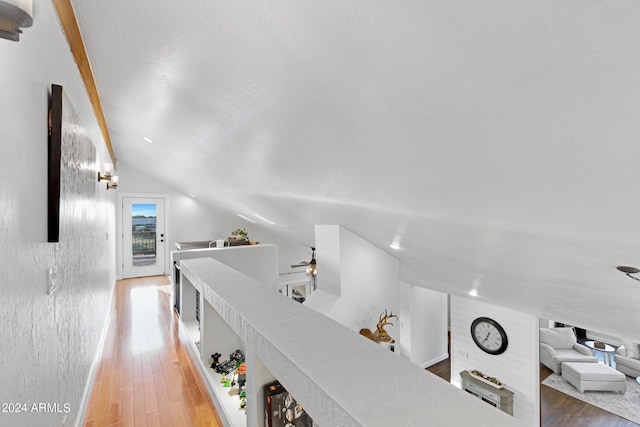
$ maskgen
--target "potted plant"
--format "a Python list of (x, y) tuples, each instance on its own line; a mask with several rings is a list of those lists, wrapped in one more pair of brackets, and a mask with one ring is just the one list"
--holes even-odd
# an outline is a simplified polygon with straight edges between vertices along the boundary
[(247, 231), (244, 229), (239, 228), (237, 229), (231, 233), (231, 239), (242, 240), (247, 240), (249, 239)]

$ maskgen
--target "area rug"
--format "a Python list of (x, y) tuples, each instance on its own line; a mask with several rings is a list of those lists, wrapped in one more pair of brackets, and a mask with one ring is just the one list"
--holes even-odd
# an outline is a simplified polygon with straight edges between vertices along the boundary
[(634, 378), (627, 377), (627, 389), (624, 395), (615, 392), (597, 391), (585, 391), (585, 393), (580, 393), (569, 383), (559, 375), (551, 374), (541, 383), (573, 397), (593, 405), (631, 421), (640, 425), (640, 386)]

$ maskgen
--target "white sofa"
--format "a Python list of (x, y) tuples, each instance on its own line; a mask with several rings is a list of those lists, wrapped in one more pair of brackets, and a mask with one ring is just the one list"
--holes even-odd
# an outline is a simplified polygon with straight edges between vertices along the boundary
[(577, 342), (576, 336), (572, 328), (540, 328), (539, 338), (540, 346), (540, 362), (552, 370), (557, 374), (562, 374), (562, 362), (598, 363), (598, 360), (587, 347)]
[(633, 377), (640, 377), (640, 345), (633, 343), (625, 343), (616, 349), (616, 354), (614, 358), (616, 369), (626, 375)]

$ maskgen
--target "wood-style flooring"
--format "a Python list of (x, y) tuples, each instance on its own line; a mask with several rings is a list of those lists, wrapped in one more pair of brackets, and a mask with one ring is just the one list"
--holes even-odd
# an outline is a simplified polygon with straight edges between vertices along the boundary
[[(540, 384), (541, 410), (541, 427), (639, 427), (639, 425), (616, 415), (560, 392), (550, 387)], [(447, 381), (450, 381), (450, 358), (427, 368), (430, 372)], [(541, 382), (553, 372), (541, 364), (540, 371), (540, 378)]]
[(192, 362), (179, 336), (178, 325), (175, 314), (170, 308), (170, 282), (166, 275), (117, 281), (112, 318), (94, 383), (83, 427), (120, 427), (183, 426), (187, 427), (212, 426), (223, 426), (198, 371)]

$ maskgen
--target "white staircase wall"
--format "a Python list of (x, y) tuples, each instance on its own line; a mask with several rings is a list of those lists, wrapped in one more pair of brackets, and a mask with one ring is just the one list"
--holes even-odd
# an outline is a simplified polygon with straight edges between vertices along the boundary
[[(399, 314), (399, 260), (347, 229), (338, 225), (316, 225), (316, 259), (318, 263), (318, 295), (323, 295), (322, 304), (317, 301), (320, 297), (313, 294), (304, 304), (350, 328), (358, 332), (362, 328), (374, 329), (381, 313), (387, 310)], [(397, 321), (392, 318), (393, 326), (386, 326), (387, 331), (399, 345), (400, 329)], [(337, 298), (331, 298), (326, 294), (332, 295)], [(336, 302), (327, 304), (331, 299)]]

